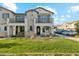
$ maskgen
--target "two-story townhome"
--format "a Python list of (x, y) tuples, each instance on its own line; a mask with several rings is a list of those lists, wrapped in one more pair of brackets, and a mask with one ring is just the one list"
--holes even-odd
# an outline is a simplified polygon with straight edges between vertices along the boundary
[(40, 7), (26, 11), (25, 13), (14, 13), (14, 12), (3, 7), (0, 7), (0, 37), (4, 37), (19, 36), (25, 36), (26, 37), (30, 35), (45, 35), (49, 34), (50, 36), (51, 32), (52, 31), (54, 30), (52, 28), (54, 25), (52, 16), (54, 13), (41, 7)]

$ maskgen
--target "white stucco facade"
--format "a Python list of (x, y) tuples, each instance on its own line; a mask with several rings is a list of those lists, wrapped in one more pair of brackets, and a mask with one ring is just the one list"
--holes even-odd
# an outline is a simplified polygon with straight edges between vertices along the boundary
[(54, 14), (54, 13), (41, 7), (40, 7), (26, 11), (25, 13), (15, 13), (9, 10), (2, 7), (0, 7), (0, 37), (4, 37), (19, 36), (25, 36), (25, 37), (33, 35), (47, 35), (45, 34), (49, 35), (48, 34), (50, 35), (52, 30), (53, 25), (54, 26), (53, 22), (53, 18), (50, 16)]

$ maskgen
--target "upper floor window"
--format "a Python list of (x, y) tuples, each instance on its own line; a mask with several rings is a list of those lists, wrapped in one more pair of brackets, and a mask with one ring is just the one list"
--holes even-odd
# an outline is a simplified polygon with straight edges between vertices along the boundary
[(38, 22), (41, 23), (48, 23), (50, 18), (50, 16), (48, 15), (39, 15), (38, 18)]
[(24, 22), (24, 16), (16, 16), (15, 18), (16, 22)]
[(6, 18), (4, 19), (9, 18), (9, 13), (3, 13), (2, 16), (2, 18)]

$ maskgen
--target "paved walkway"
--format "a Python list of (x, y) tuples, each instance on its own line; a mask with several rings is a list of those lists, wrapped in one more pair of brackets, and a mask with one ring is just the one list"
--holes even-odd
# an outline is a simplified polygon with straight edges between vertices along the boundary
[(64, 38), (76, 41), (79, 41), (79, 38), (76, 38), (68, 36), (57, 34), (55, 34), (61, 37), (65, 37)]

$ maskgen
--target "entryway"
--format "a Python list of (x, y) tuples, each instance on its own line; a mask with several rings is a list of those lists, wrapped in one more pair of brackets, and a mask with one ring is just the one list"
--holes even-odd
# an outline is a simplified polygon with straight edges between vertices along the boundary
[(24, 36), (24, 26), (16, 26), (16, 36), (20, 36), (20, 37)]
[(40, 26), (37, 26), (36, 31), (37, 29), (37, 35), (41, 35), (40, 34), (41, 29)]

